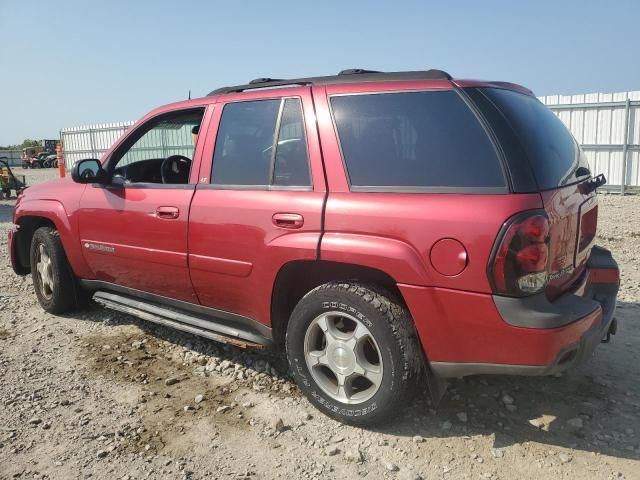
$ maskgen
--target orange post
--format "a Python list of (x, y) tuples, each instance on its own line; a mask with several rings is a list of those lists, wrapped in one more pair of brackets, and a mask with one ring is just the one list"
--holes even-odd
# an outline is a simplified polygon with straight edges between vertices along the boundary
[(59, 174), (61, 178), (65, 177), (65, 166), (61, 143), (57, 143), (56, 148), (56, 152), (58, 164)]

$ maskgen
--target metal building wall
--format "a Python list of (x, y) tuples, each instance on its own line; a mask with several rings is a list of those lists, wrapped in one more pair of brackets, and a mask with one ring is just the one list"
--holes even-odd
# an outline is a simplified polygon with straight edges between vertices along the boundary
[(23, 152), (20, 150), (0, 150), (0, 157), (6, 157), (9, 166), (17, 166), (22, 164), (21, 156)]
[(589, 162), (590, 168), (593, 174), (604, 173), (608, 181), (606, 189), (619, 192), (632, 191), (640, 191), (640, 91), (612, 93), (598, 93), (566, 96), (556, 95), (540, 97), (541, 101), (551, 109), (567, 126), (581, 145)]

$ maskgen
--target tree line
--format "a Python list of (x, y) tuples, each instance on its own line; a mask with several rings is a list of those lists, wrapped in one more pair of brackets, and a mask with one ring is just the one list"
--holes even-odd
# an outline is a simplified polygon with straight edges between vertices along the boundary
[(41, 145), (40, 141), (31, 139), (26, 139), (20, 144), (1, 146), (0, 144), (0, 150), (22, 150), (20, 149), (36, 146), (41, 146)]

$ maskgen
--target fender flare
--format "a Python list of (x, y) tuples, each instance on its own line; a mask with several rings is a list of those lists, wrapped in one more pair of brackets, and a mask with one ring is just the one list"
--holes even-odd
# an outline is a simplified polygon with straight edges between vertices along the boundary
[(361, 265), (379, 270), (389, 275), (398, 283), (403, 283), (415, 285), (432, 285), (432, 280), (424, 261), (414, 247), (402, 241), (386, 237), (369, 235), (342, 233), (325, 233), (321, 239), (320, 259), (331, 261)]
[(63, 205), (59, 200), (47, 199), (37, 199), (35, 200), (26, 200), (20, 203), (16, 208), (14, 215), (14, 222), (19, 225), (21, 220), (30, 217), (42, 218), (48, 220), (53, 223), (58, 232), (66, 255), (73, 272), (77, 277), (84, 278), (91, 278), (92, 274), (90, 269), (85, 260), (80, 247), (77, 224), (74, 218), (70, 217), (67, 213)]

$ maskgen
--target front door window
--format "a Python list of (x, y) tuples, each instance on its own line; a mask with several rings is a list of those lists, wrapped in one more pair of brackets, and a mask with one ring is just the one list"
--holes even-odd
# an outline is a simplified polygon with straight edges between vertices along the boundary
[(110, 163), (110, 168), (113, 174), (114, 183), (129, 184), (185, 184), (189, 183), (189, 177), (200, 124), (202, 120), (204, 109), (199, 108), (165, 114), (151, 120), (134, 134), (114, 155)]

